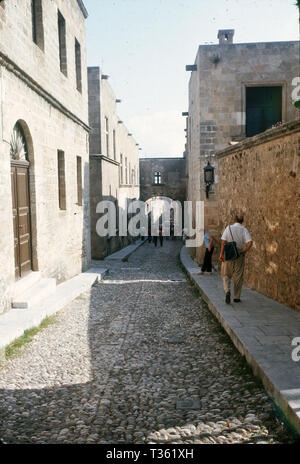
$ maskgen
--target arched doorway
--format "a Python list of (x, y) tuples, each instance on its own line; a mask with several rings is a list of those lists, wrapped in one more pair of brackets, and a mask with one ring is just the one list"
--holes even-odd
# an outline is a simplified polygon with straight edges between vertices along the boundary
[(29, 163), (28, 146), (23, 128), (20, 122), (17, 122), (14, 127), (11, 138), (10, 143), (11, 175), (12, 199), (13, 226), (14, 238), (15, 275), (17, 279), (22, 278), (32, 270), (31, 226), (30, 205)]
[(150, 228), (154, 230), (161, 228), (164, 236), (170, 236), (173, 238), (176, 236), (182, 236), (182, 224), (183, 214), (181, 202), (174, 200), (169, 197), (163, 196), (155, 196), (148, 199), (145, 203), (146, 210), (145, 211), (148, 217), (148, 232)]

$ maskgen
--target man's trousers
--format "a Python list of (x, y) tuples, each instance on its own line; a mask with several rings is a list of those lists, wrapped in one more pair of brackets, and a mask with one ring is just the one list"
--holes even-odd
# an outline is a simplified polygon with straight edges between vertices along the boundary
[(222, 263), (221, 275), (222, 275), (224, 289), (225, 293), (230, 292), (230, 284), (232, 279), (234, 283), (234, 299), (240, 299), (241, 292), (243, 283), (245, 262), (245, 255), (240, 255), (237, 259), (230, 261), (226, 261)]
[(202, 266), (201, 271), (204, 272), (212, 272), (212, 255), (214, 250), (214, 246), (213, 248), (212, 246), (211, 251), (208, 251), (208, 248), (206, 248), (203, 265)]

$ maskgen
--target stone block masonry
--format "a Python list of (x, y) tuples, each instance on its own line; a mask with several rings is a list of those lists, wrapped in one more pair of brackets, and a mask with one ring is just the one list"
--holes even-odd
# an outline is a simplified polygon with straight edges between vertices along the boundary
[[(187, 124), (187, 148), (188, 200), (194, 201), (205, 200), (205, 229), (216, 238), (218, 250), (220, 237), (217, 236), (218, 212), (217, 204), (218, 198), (218, 184), (220, 180), (218, 173), (218, 161), (215, 155), (217, 151), (225, 149), (231, 143), (235, 143), (253, 135), (251, 131), (256, 133), (264, 131), (279, 121), (284, 123), (297, 119), (298, 113), (292, 103), (293, 81), (299, 74), (299, 41), (260, 43), (233, 43), (234, 30), (220, 30), (218, 35), (219, 45), (199, 45), (189, 84), (189, 102)], [(215, 169), (215, 182), (212, 186), (208, 200), (205, 199), (204, 169), (208, 161)], [(276, 100), (277, 107), (270, 112), (271, 125), (265, 122), (270, 120), (264, 116), (258, 120), (265, 110), (263, 106), (272, 106)], [(203, 247), (189, 250), (200, 264), (203, 257)], [(273, 92), (271, 105), (267, 95)], [(254, 94), (258, 96), (255, 101), (249, 97)], [(280, 92), (275, 98), (276, 91)], [(216, 251), (213, 259), (217, 258)]]
[[(86, 69), (85, 42), (85, 22), (86, 12), (82, 3), (75, 0), (45, 0), (32, 3), (28, 0), (9, 1), (5, 0), (0, 5), (0, 29), (1, 33), (0, 56), (0, 149), (1, 153), (0, 194), (1, 231), (0, 236), (0, 314), (10, 309), (15, 281), (23, 276), (16, 273), (16, 255), (30, 263), (28, 271), (40, 271), (42, 276), (55, 278), (58, 284), (88, 269), (90, 261), (89, 177), (87, 73), (78, 76), (79, 57), (81, 69)], [(14, 243), (16, 248), (16, 232), (22, 228), (22, 202), (25, 196), (24, 192), (18, 196), (18, 208), (13, 211), (13, 200), (11, 176), (13, 164), (25, 163), (28, 167), (28, 201), (30, 242), (29, 257), (20, 248), (14, 256)], [(63, 16), (66, 25), (65, 48), (67, 71), (63, 73), (60, 66), (60, 53), (58, 35), (58, 11)], [(12, 133), (17, 126), (21, 128), (27, 159), (13, 158), (11, 152)], [(58, 173), (58, 150), (63, 154), (64, 166), (65, 209), (60, 209)], [(77, 53), (77, 69), (75, 59), (76, 40), (80, 45), (80, 57)], [(32, 14), (32, 5), (36, 6), (36, 15)], [(82, 184), (82, 203), (79, 189)], [(78, 80), (81, 76), (81, 88)], [(78, 168), (81, 164), (81, 174)]]
[(299, 211), (300, 189), (299, 177), (300, 173), (300, 123), (299, 119), (244, 141), (235, 146), (226, 149), (217, 153), (219, 169), (219, 232), (220, 236), (227, 224), (232, 222), (233, 213), (237, 210), (245, 211), (245, 225), (249, 230), (254, 241), (254, 246), (247, 256), (245, 276), (245, 282), (249, 287), (293, 308), (300, 310), (300, 235)]

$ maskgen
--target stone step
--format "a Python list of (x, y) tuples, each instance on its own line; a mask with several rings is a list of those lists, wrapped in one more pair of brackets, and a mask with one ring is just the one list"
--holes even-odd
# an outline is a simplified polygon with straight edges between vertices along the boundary
[(38, 304), (42, 304), (44, 300), (50, 296), (55, 293), (56, 287), (56, 280), (53, 278), (42, 278), (29, 287), (24, 292), (13, 298), (12, 304), (12, 308), (17, 309), (28, 309)]
[(60, 284), (56, 287), (54, 293), (49, 296), (42, 301), (30, 307), (26, 310), (12, 309), (0, 316), (0, 356), (4, 348), (17, 338), (23, 335), (24, 331), (36, 327), (47, 317), (51, 316), (68, 304), (82, 293), (88, 290), (97, 282), (102, 280), (108, 269), (96, 267), (98, 268), (91, 268), (87, 271), (76, 276), (67, 281)]
[(94, 283), (101, 281), (107, 272), (107, 269), (103, 268), (90, 268), (89, 270), (76, 276), (71, 279), (60, 284), (56, 287), (55, 294), (51, 295), (47, 300), (47, 306), (49, 309), (47, 316), (51, 315), (69, 303), (80, 295), (86, 291), (91, 288)]
[(26, 291), (41, 279), (41, 274), (38, 270), (37, 272), (32, 272), (23, 278), (19, 280), (14, 284), (13, 291), (13, 299), (17, 298), (18, 296), (22, 294)]

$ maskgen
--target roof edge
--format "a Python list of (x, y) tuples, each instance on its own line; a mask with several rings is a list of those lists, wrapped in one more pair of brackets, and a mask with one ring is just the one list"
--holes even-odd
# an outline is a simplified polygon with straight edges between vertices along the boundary
[(82, 0), (77, 0), (77, 2), (82, 12), (85, 19), (88, 17), (88, 13)]

